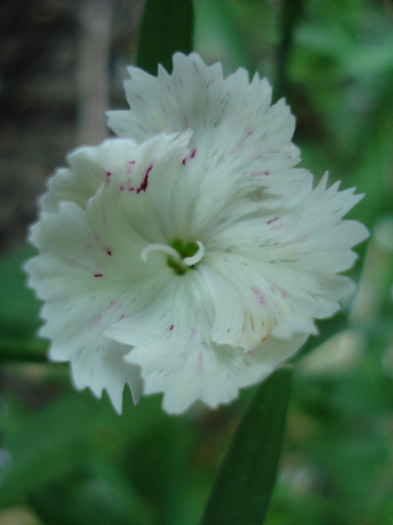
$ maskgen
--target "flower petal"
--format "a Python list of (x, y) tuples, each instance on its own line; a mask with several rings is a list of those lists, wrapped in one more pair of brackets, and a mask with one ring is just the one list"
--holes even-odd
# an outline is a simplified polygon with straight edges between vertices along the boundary
[(76, 150), (67, 157), (70, 168), (61, 168), (57, 170), (54, 176), (50, 178), (48, 186), (49, 192), (43, 196), (40, 202), (41, 208), (45, 211), (54, 213), (58, 211), (58, 206), (61, 201), (69, 201), (74, 202), (82, 208), (86, 207), (87, 202), (90, 197), (94, 196), (100, 186), (109, 179), (111, 173), (114, 171), (124, 170), (124, 157), (131, 154), (135, 148), (136, 144), (131, 139), (119, 139), (115, 141), (109, 140), (104, 142), (99, 148), (95, 147), (83, 147)]
[[(126, 357), (127, 361), (140, 367), (145, 386), (144, 394), (164, 393), (163, 408), (170, 413), (181, 413), (196, 401), (200, 400), (212, 408), (228, 402), (237, 396), (239, 388), (251, 385), (267, 376), (281, 361), (294, 353), (306, 339), (306, 334), (295, 334), (291, 339), (283, 340), (272, 338), (268, 345), (258, 341), (251, 352), (245, 352), (243, 347), (215, 343), (211, 336), (211, 329), (214, 324), (214, 319), (221, 311), (215, 311), (205, 279), (200, 272), (196, 271), (169, 281), (151, 305), (138, 315), (121, 320), (115, 323), (105, 331), (105, 336), (134, 348)], [(234, 306), (231, 295), (224, 295), (227, 302), (224, 314)], [(232, 320), (245, 318), (242, 311), (237, 311)]]
[[(142, 386), (139, 369), (123, 362), (123, 356), (129, 349), (106, 338), (103, 334), (105, 326), (124, 315), (124, 288), (118, 286), (108, 287), (107, 276), (101, 266), (97, 270), (97, 265), (104, 256), (86, 220), (86, 213), (75, 204), (70, 202), (60, 204), (60, 215), (43, 214), (42, 220), (33, 228), (32, 237), (43, 253), (26, 263), (25, 269), (29, 274), (29, 285), (35, 288), (38, 296), (47, 301), (40, 314), (46, 323), (41, 330), (41, 335), (52, 340), (50, 356), (55, 361), (71, 361), (74, 381), (78, 388), (89, 386), (96, 395), (100, 397), (103, 387), (107, 390), (117, 411), (121, 410), (121, 396), (125, 383), (129, 384), (135, 403), (139, 398)], [(89, 243), (84, 252), (77, 249), (85, 243)], [(137, 289), (134, 296), (138, 297)]]
[(131, 79), (125, 82), (126, 95), (131, 111), (108, 111), (108, 124), (118, 136), (132, 138), (139, 142), (163, 132), (180, 132), (189, 129), (193, 130), (192, 145), (196, 150), (196, 158), (200, 147), (210, 162), (219, 164), (223, 159), (239, 166), (243, 164), (243, 170), (249, 168), (253, 171), (252, 160), (259, 159), (256, 169), (267, 171), (274, 169), (275, 160), (282, 165), (282, 160), (287, 159), (287, 165), (294, 166), (299, 160), (299, 151), (291, 142), (295, 125), (295, 121), (283, 99), (271, 106), (271, 88), (265, 79), (261, 80), (257, 73), (250, 84), (246, 70), (240, 69), (224, 80), (220, 63), (208, 67), (196, 53), (186, 56), (177, 52), (173, 58), (173, 72), (170, 76), (161, 66), (158, 72), (158, 77), (154, 77), (137, 68), (129, 68)]
[[(125, 383), (129, 383), (135, 401), (139, 398), (141, 387), (139, 368), (124, 362), (123, 357), (130, 349), (103, 336), (106, 326), (121, 318), (144, 308), (157, 294), (166, 280), (172, 273), (161, 257), (153, 255), (144, 263), (140, 255), (150, 236), (162, 235), (162, 223), (156, 220), (140, 222), (146, 215), (146, 198), (156, 200), (164, 207), (161, 211), (165, 213), (165, 193), (152, 182), (149, 191), (136, 191), (147, 184), (147, 173), (153, 159), (157, 158), (155, 165), (157, 175), (170, 171), (176, 175), (176, 167), (181, 172), (181, 160), (188, 151), (183, 148), (189, 139), (189, 133), (179, 138), (161, 136), (141, 146), (129, 141), (115, 139), (106, 142), (99, 148), (85, 148), (78, 153), (78, 166), (61, 175), (61, 185), (55, 186), (62, 201), (52, 200), (51, 212), (43, 210), (40, 221), (31, 228), (30, 240), (42, 253), (26, 263), (25, 269), (29, 275), (29, 284), (46, 303), (41, 314), (46, 323), (40, 334), (52, 340), (50, 355), (54, 360), (71, 361), (74, 380), (78, 389), (88, 385), (97, 396), (106, 388), (117, 410), (121, 410), (121, 393)], [(101, 180), (93, 196), (86, 200), (71, 198), (82, 163), (90, 166), (89, 179)], [(132, 183), (137, 187), (135, 191), (122, 191), (120, 187), (128, 182), (130, 154), (133, 164)], [(106, 169), (111, 169), (111, 177), (106, 181)], [(113, 144), (112, 156), (107, 153)], [(169, 196), (167, 204), (171, 208)]]

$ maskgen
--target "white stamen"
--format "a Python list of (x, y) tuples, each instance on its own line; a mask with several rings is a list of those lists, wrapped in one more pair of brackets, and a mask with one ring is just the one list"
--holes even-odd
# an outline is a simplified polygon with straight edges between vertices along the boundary
[(161, 252), (172, 256), (179, 260), (181, 260), (179, 253), (173, 248), (171, 246), (163, 244), (151, 244), (142, 250), (141, 255), (142, 260), (145, 262), (147, 261), (147, 255), (152, 251), (159, 251)]
[(197, 245), (198, 245), (199, 249), (193, 256), (184, 258), (182, 261), (185, 265), (190, 266), (192, 266), (200, 262), (204, 256), (205, 252), (205, 250), (204, 246), (200, 241), (196, 241)]
[(168, 245), (162, 244), (151, 244), (144, 248), (141, 253), (141, 257), (144, 262), (148, 261), (147, 260), (147, 255), (152, 251), (159, 251), (168, 255), (172, 256), (180, 262), (180, 261), (185, 265), (190, 267), (197, 264), (201, 261), (205, 254), (205, 250), (204, 246), (201, 241), (196, 241), (199, 249), (193, 256), (183, 258), (182, 260), (179, 253), (175, 249)]

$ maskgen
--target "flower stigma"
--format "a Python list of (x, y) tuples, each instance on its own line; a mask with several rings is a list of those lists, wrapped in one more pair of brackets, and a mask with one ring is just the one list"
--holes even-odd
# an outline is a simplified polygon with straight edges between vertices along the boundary
[(170, 245), (162, 244), (151, 244), (144, 248), (141, 253), (141, 258), (146, 263), (148, 254), (153, 251), (159, 251), (168, 255), (167, 262), (168, 266), (173, 269), (174, 273), (178, 275), (183, 275), (191, 268), (197, 265), (201, 261), (205, 254), (205, 247), (201, 241), (197, 241), (185, 242), (180, 239), (175, 239)]

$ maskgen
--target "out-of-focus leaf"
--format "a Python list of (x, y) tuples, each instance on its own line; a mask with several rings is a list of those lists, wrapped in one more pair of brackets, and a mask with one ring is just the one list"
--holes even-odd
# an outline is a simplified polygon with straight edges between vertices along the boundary
[(0, 260), (0, 342), (2, 338), (18, 339), (22, 339), (33, 335), (40, 324), (38, 315), (40, 304), (31, 291), (25, 286), (26, 278), (21, 268), (25, 260), (34, 255), (34, 250), (26, 247), (3, 256)]
[(30, 508), (25, 505), (19, 505), (17, 506), (8, 508), (0, 510), (0, 525), (45, 525), (33, 512)]
[(353, 41), (345, 30), (337, 25), (326, 27), (319, 25), (305, 25), (298, 30), (297, 35), (297, 44), (303, 46), (308, 51), (321, 56), (327, 57), (332, 60), (334, 59), (340, 62), (342, 55), (342, 49), (353, 49)]
[(124, 405), (123, 416), (117, 416), (106, 397), (100, 401), (95, 400), (90, 393), (70, 392), (66, 397), (54, 401), (38, 412), (18, 415), (11, 408), (2, 419), (2, 446), (10, 455), (10, 462), (3, 475), (0, 494), (0, 505), (9, 504), (43, 484), (57, 479), (83, 464), (88, 458), (97, 455), (102, 457), (119, 450), (152, 429), (163, 416), (156, 398), (144, 399), (139, 407), (133, 407), (128, 395)]
[(238, 67), (242, 66), (250, 69), (250, 55), (243, 35), (228, 2), (220, 0), (197, 0), (195, 3), (195, 47), (209, 60), (222, 60), (225, 69), (231, 72)]
[(207, 504), (201, 525), (261, 525), (266, 515), (275, 480), (285, 422), (288, 401), (291, 372), (289, 367), (284, 367), (275, 372), (260, 386), (255, 397), (248, 408), (235, 434), (224, 462), (217, 477)]
[(389, 71), (393, 71), (393, 34), (392, 37), (389, 41), (379, 43), (379, 44), (367, 47), (359, 47), (355, 48), (350, 52), (342, 56), (342, 74), (346, 76), (356, 76), (360, 75), (367, 76), (377, 75)]
[(143, 501), (130, 480), (117, 468), (108, 462), (104, 462), (99, 459), (87, 464), (73, 473), (54, 483), (49, 483), (39, 490), (33, 491), (30, 501), (38, 514), (48, 523), (56, 523), (56, 525), (106, 525), (110, 524), (123, 525), (151, 525), (153, 521), (152, 510), (148, 503)]
[[(172, 418), (164, 417), (160, 425), (156, 427), (154, 433), (150, 433), (148, 439), (142, 437), (133, 447), (124, 465), (141, 493), (148, 494), (149, 500), (156, 513), (157, 523), (176, 525), (196, 525), (198, 521), (198, 516), (190, 506), (190, 486), (192, 482), (192, 466), (190, 460), (190, 452), (192, 436), (192, 428), (186, 418)], [(204, 502), (199, 502), (198, 511)]]
[(158, 64), (162, 64), (170, 72), (172, 68), (172, 55), (177, 51), (181, 51), (187, 54), (191, 52), (192, 48), (193, 18), (193, 9), (191, 0), (146, 0), (145, 8), (143, 17), (136, 62), (138, 66), (150, 73), (156, 74)]

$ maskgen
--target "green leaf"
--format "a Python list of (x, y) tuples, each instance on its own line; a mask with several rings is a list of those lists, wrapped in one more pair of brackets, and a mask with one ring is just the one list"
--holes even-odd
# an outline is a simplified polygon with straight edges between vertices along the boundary
[(261, 525), (266, 515), (275, 480), (284, 428), (288, 401), (291, 372), (289, 367), (283, 367), (270, 376), (260, 387), (248, 408), (233, 438), (228, 452), (214, 485), (207, 504), (201, 525)]
[(0, 295), (0, 337), (14, 338), (20, 340), (33, 335), (40, 324), (38, 313), (40, 307), (40, 303), (34, 296), (33, 292), (26, 287), (26, 281), (27, 277), (23, 272), (21, 268), (22, 264), (30, 257), (36, 254), (32, 248), (24, 247), (4, 255), (0, 260), (0, 288), (2, 292)]
[(66, 395), (54, 400), (39, 411), (17, 414), (11, 405), (2, 416), (2, 448), (10, 454), (11, 462), (1, 475), (0, 506), (16, 502), (28, 494), (46, 484), (51, 483), (75, 472), (89, 459), (110, 457), (115, 452), (120, 453), (134, 441), (149, 433), (164, 417), (158, 406), (159, 398), (143, 399), (139, 407), (133, 407), (129, 393), (125, 394), (125, 399), (122, 417), (115, 413), (106, 395), (99, 402), (88, 392), (70, 392)]
[(231, 73), (239, 67), (244, 67), (254, 74), (254, 69), (247, 40), (247, 39), (242, 31), (238, 20), (233, 11), (233, 3), (225, 0), (199, 0), (195, 2), (195, 25), (194, 32), (195, 48), (205, 57), (211, 62), (218, 60), (222, 62), (225, 71)]
[(146, 0), (140, 35), (136, 62), (138, 66), (150, 73), (156, 74), (158, 63), (162, 64), (170, 72), (172, 68), (172, 56), (177, 51), (181, 51), (187, 54), (191, 52), (192, 48), (193, 18), (192, 0)]
[(150, 525), (154, 523), (153, 510), (150, 505), (142, 499), (131, 480), (115, 465), (108, 461), (102, 461), (102, 458), (95, 458), (84, 462), (69, 475), (33, 490), (29, 497), (30, 504), (41, 518), (45, 518), (45, 523), (60, 525), (106, 525), (110, 524), (123, 525)]
[(39, 316), (40, 302), (26, 285), (27, 275), (22, 271), (22, 266), (25, 261), (36, 254), (35, 249), (24, 246), (3, 255), (0, 259), (0, 288), (2, 292), (0, 296), (0, 361), (34, 361), (39, 362), (46, 361), (47, 341), (37, 338), (36, 333), (41, 323)]

